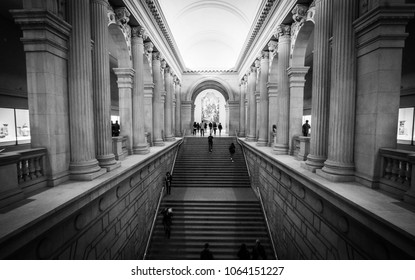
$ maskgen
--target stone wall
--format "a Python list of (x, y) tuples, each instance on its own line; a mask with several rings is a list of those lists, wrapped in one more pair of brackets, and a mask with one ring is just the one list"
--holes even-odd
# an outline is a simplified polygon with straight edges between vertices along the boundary
[(388, 225), (378, 217), (366, 212), (355, 202), (347, 201), (335, 192), (308, 179), (304, 170), (296, 170), (283, 164), (274, 158), (245, 144), (244, 148), (253, 187), (256, 192), (259, 187), (267, 214), (279, 259), (401, 259), (414, 258), (413, 241), (409, 237)]
[(9, 238), (0, 239), (1, 259), (142, 259), (161, 189), (164, 185), (164, 174), (171, 169), (177, 147), (177, 145), (172, 145), (153, 156), (122, 171), (122, 173), (87, 191), (80, 196), (56, 209), (22, 229)]

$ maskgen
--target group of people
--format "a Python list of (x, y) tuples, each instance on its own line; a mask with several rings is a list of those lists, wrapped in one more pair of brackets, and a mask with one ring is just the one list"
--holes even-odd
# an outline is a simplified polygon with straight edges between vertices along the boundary
[[(266, 260), (267, 258), (266, 252), (259, 239), (257, 239), (254, 246), (252, 247), (251, 252), (248, 249), (245, 243), (242, 243), (239, 250), (237, 254), (237, 257), (242, 260), (248, 260), (252, 259), (253, 260)], [(211, 252), (209, 243), (205, 243), (204, 245), (204, 249), (201, 251), (200, 255), (200, 259), (205, 260), (210, 260), (214, 259), (212, 251)]]
[(205, 132), (207, 132), (207, 128), (209, 127), (209, 134), (212, 135), (212, 129), (213, 131), (213, 135), (216, 135), (217, 130), (219, 130), (219, 136), (221, 136), (221, 132), (223, 128), (223, 127), (220, 122), (218, 125), (216, 122), (209, 122), (209, 124), (206, 122), (202, 121), (201, 123), (195, 122), (193, 124), (193, 130), (192, 134), (195, 135), (201, 134), (199, 135), (203, 137)]

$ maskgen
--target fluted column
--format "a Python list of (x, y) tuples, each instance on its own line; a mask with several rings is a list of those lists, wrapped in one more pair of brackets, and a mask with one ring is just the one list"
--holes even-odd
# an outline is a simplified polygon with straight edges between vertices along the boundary
[(331, 76), (332, 85), (330, 97), (330, 112), (329, 131), (328, 158), (325, 162), (322, 170), (317, 170), (318, 174), (328, 179), (335, 181), (345, 181), (354, 180), (354, 159), (353, 161), (355, 110), (356, 88), (356, 65), (355, 38), (353, 26), (353, 22), (357, 15), (357, 1), (353, 0), (339, 0), (334, 2), (333, 41), (332, 78)]
[(246, 80), (246, 75), (245, 75), (242, 80), (239, 86), (240, 86), (240, 114), (239, 127), (239, 131), (238, 136), (241, 137), (245, 137), (245, 97), (246, 91), (245, 93), (246, 87), (245, 88)]
[(302, 122), (303, 114), (304, 86), (306, 81), (305, 77), (310, 67), (289, 67), (287, 72), (289, 77), (290, 84), (290, 88), (289, 105), (290, 106), (289, 113), (289, 154), (293, 155), (295, 149), (293, 139), (297, 136), (302, 136)]
[(71, 150), (70, 148), (71, 158), (69, 168), (72, 179), (85, 180), (91, 180), (105, 173), (106, 169), (101, 169), (95, 157), (95, 149), (93, 107), (93, 98), (91, 81), (92, 77), (91, 32), (90, 19), (90, 2), (87, 0), (74, 0), (68, 2), (68, 21), (72, 26), (72, 31), (70, 39), (68, 71), (69, 81), (69, 110), (70, 122), (69, 120)]
[(175, 135), (179, 137), (182, 136), (181, 125), (181, 99), (180, 94), (181, 88), (179, 80), (176, 77), (175, 82), (175, 92), (176, 100), (175, 119)]
[(255, 95), (256, 81), (256, 68), (255, 66), (251, 66), (251, 72), (249, 73), (248, 82), (248, 86), (249, 98), (248, 102), (249, 110), (249, 134), (247, 137), (247, 141), (255, 141), (256, 137), (255, 133), (256, 129), (256, 99)]
[(111, 122), (110, 112), (111, 108), (110, 81), (109, 56), (108, 53), (108, 18), (107, 14), (108, 10), (108, 0), (91, 0), (92, 34), (92, 39), (94, 42), (94, 47), (92, 61), (93, 76), (92, 80), (93, 84), (93, 104), (94, 120), (95, 134), (96, 156), (100, 166), (105, 168), (109, 171), (120, 166), (120, 163), (115, 160), (115, 156), (112, 151)]
[(289, 142), (289, 81), (287, 73), (287, 69), (289, 66), (290, 44), (291, 39), (290, 34), (290, 26), (286, 25), (280, 25), (277, 30), (277, 35), (279, 39), (278, 44), (278, 99), (279, 103), (278, 110), (278, 120), (277, 127), (276, 144), (274, 144), (273, 151), (276, 154), (288, 154)]
[(167, 66), (165, 69), (165, 89), (166, 93), (164, 111), (164, 122), (165, 140), (168, 141), (173, 141), (174, 139), (172, 133), (172, 94), (171, 90), (172, 78), (171, 71), (170, 67)]
[(269, 133), (268, 122), (269, 112), (268, 114), (269, 109), (268, 96), (268, 90), (267, 86), (269, 70), (269, 51), (263, 51), (261, 55), (260, 67), (261, 67), (259, 83), (260, 83), (260, 97), (259, 112), (260, 116), (259, 127), (259, 135), (257, 146), (268, 146), (268, 137)]
[(244, 117), (245, 131), (245, 136), (246, 138), (249, 133), (249, 114), (248, 97), (249, 96), (248, 89), (248, 75), (245, 75), (245, 80), (244, 87), (245, 97), (243, 101), (244, 105), (245, 119)]
[(133, 154), (144, 154), (149, 153), (149, 146), (146, 139), (145, 134), (145, 122), (144, 124), (145, 117), (144, 94), (144, 48), (143, 41), (146, 36), (144, 28), (140, 27), (133, 27), (131, 31), (132, 33), (132, 50), (133, 66), (135, 70), (133, 90), (132, 101), (133, 101), (132, 108), (132, 114), (133, 122), (132, 120), (133, 132)]
[(162, 137), (162, 130), (163, 128), (162, 123), (162, 119), (161, 110), (163, 109), (162, 105), (161, 94), (163, 83), (161, 75), (161, 56), (159, 52), (153, 52), (152, 57), (152, 68), (154, 85), (153, 100), (153, 140), (155, 146), (165, 146)]
[(145, 126), (145, 131), (149, 134), (148, 139), (150, 146), (153, 146), (153, 105), (153, 98), (154, 84), (152, 75), (151, 62), (152, 58), (153, 46), (152, 42), (145, 42), (144, 45), (144, 50), (145, 52), (143, 56), (143, 61), (147, 61), (149, 63), (145, 63), (144, 68), (145, 77), (144, 80), (144, 104), (145, 118), (144, 122)]
[(132, 154), (133, 140), (133, 135), (132, 112), (132, 99), (133, 81), (135, 73), (134, 69), (128, 68), (114, 68), (113, 70), (117, 78), (117, 83), (119, 91), (119, 102), (120, 124), (120, 136), (125, 136), (127, 139), (127, 149), (129, 154)]
[(312, 84), (312, 106), (311, 111), (312, 129), (312, 133), (310, 141), (310, 152), (305, 163), (302, 163), (302, 167), (314, 172), (317, 169), (324, 167), (324, 162), (327, 158), (328, 137), (328, 132), (330, 89), (331, 61), (331, 47), (329, 41), (332, 31), (332, 1), (328, 0), (317, 0), (315, 4), (316, 11), (315, 15), (314, 44)]

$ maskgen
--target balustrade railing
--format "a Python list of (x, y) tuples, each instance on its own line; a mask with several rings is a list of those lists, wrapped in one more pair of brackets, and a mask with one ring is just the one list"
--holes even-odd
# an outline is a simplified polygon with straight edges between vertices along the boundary
[(18, 183), (20, 187), (24, 188), (30, 185), (36, 184), (46, 180), (45, 173), (45, 159), (47, 151), (45, 148), (33, 148), (35, 149), (30, 149), (19, 151), (21, 155), (20, 159), (17, 163), (17, 177)]
[(389, 187), (392, 192), (400, 196), (402, 196), (411, 189), (412, 181), (412, 174), (413, 166), (415, 163), (414, 159), (415, 157), (415, 153), (410, 151), (401, 150), (393, 149), (383, 148), (379, 150), (381, 158), (381, 168), (380, 181), (381, 185)]

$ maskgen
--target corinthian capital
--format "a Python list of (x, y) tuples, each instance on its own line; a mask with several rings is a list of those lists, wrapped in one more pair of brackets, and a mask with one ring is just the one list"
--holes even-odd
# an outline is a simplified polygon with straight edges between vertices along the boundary
[(256, 59), (254, 63), (255, 64), (255, 68), (259, 68), (260, 66), (260, 60), (258, 59)]
[(250, 74), (255, 73), (257, 68), (258, 67), (252, 66), (250, 68)]
[(147, 42), (145, 43), (144, 44), (144, 48), (146, 53), (152, 53), (153, 51), (153, 47), (154, 47), (152, 42)]
[(168, 66), (165, 66), (165, 73), (169, 74), (171, 70), (172, 69)]
[(144, 40), (146, 40), (148, 36), (146, 31), (143, 27), (139, 26), (135, 26), (137, 27), (132, 27), (131, 32), (132, 37), (135, 38), (135, 37), (142, 38)]
[(308, 6), (300, 4), (298, 4), (293, 8), (292, 12), (293, 16), (293, 20), (297, 22), (301, 22), (306, 16), (308, 8)]
[(284, 37), (289, 37), (290, 35), (291, 30), (291, 26), (290, 25), (286, 25), (282, 24), (278, 26), (275, 32), (274, 36), (279, 37), (277, 38)]
[(261, 54), (261, 59), (269, 59), (269, 52), (267, 51), (262, 51)]
[(162, 58), (161, 53), (159, 52), (152, 52), (152, 60), (161, 60)]
[(127, 24), (129, 21), (130, 13), (126, 7), (120, 7), (122, 8), (118, 8), (115, 10), (115, 14), (118, 21), (123, 25)]
[(268, 48), (270, 52), (274, 52), (276, 50), (278, 46), (278, 42), (274, 40), (271, 40), (268, 44)]
[(161, 63), (161, 68), (164, 69), (167, 67), (167, 63), (164, 58), (163, 60), (162, 58)]

